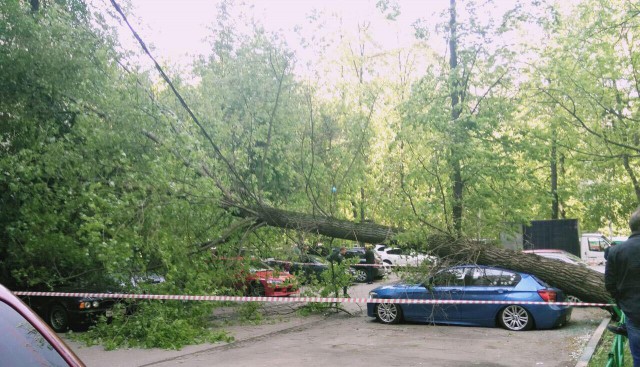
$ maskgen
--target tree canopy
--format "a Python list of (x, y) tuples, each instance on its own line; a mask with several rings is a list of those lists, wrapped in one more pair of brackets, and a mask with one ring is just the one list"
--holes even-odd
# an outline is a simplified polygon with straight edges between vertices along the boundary
[[(188, 112), (157, 73), (140, 62), (145, 53), (124, 49), (112, 24), (122, 21), (114, 8), (102, 9), (82, 0), (46, 1), (6, 0), (0, 4), (0, 282), (13, 289), (36, 287), (51, 289), (70, 281), (106, 277), (126, 282), (134, 274), (154, 272), (166, 274), (168, 291), (220, 293), (225, 275), (207, 266), (211, 246), (230, 250), (249, 249), (260, 256), (283, 250), (298, 242), (331, 241), (312, 223), (298, 227), (263, 225), (269, 222), (237, 219), (252, 210), (272, 208), (315, 218), (325, 217), (361, 226), (372, 223), (404, 233), (496, 240), (509, 225), (539, 219), (578, 218), (582, 229), (626, 235), (628, 214), (640, 204), (639, 160), (640, 156), (640, 7), (630, 0), (583, 0), (567, 15), (553, 2), (538, 2), (528, 7), (517, 3), (499, 19), (476, 16), (491, 9), (491, 2), (450, 2), (450, 9), (440, 16), (435, 32), (428, 32), (416, 22), (413, 42), (392, 50), (384, 49), (365, 22), (352, 29), (330, 14), (315, 14), (299, 26), (314, 35), (293, 47), (254, 18), (234, 18), (234, 2), (220, 2), (218, 20), (211, 27), (209, 56), (194, 59), (189, 72), (162, 64), (171, 81), (194, 115)], [(402, 5), (387, 0), (371, 4), (392, 30)], [(296, 51), (315, 55), (303, 76)], [(529, 42), (522, 33), (532, 29), (545, 35), (540, 42)], [(445, 51), (430, 47), (433, 38), (449, 45)]]

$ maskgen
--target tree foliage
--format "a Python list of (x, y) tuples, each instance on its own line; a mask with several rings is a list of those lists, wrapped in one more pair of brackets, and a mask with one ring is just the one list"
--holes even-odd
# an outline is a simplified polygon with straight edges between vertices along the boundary
[[(74, 281), (91, 282), (107, 278), (125, 284), (136, 274), (160, 273), (167, 279), (161, 291), (192, 294), (229, 292), (228, 281), (236, 275), (209, 265), (211, 246), (231, 254), (247, 249), (262, 257), (283, 251), (296, 242), (334, 241), (323, 235), (323, 217), (342, 223), (340, 238), (360, 241), (388, 237), (389, 233), (372, 232), (365, 238), (348, 237), (364, 228), (397, 228), (399, 233), (439, 234), (496, 239), (506, 224), (557, 216), (580, 218), (583, 229), (606, 229), (626, 234), (626, 215), (640, 203), (638, 109), (640, 66), (637, 4), (627, 1), (586, 0), (575, 9), (576, 22), (545, 1), (527, 7), (516, 3), (501, 18), (480, 16), (494, 8), (481, 2), (454, 3), (433, 31), (423, 30), (415, 41), (388, 52), (364, 20), (352, 29), (337, 18), (316, 12), (299, 30), (304, 51), (315, 54), (315, 61), (301, 66), (297, 55), (279, 34), (268, 32), (257, 19), (235, 17), (241, 6), (221, 1), (218, 22), (212, 26), (210, 54), (195, 61), (191, 76), (167, 69), (174, 85), (197, 116), (202, 128), (197, 127), (169, 88), (120, 47), (108, 11), (97, 11), (80, 0), (36, 2), (0, 1), (0, 281), (13, 289), (32, 287), (51, 289)], [(170, 303), (162, 313), (159, 305), (143, 305), (136, 321), (98, 328), (99, 337), (116, 341), (116, 335), (158, 341), (153, 345), (174, 346), (211, 337), (199, 333), (212, 306)], [(378, 0), (379, 16), (391, 30), (403, 10), (401, 4)], [(533, 25), (547, 36), (540, 43), (514, 42), (514, 35)], [(283, 214), (296, 215), (297, 226), (263, 225)], [(424, 43), (430, 38), (452, 43), (449, 51), (441, 52)], [(138, 333), (160, 322), (167, 322), (153, 335)], [(166, 337), (170, 325), (182, 329), (176, 340)], [(237, 215), (252, 218), (273, 213), (260, 221), (237, 219)]]

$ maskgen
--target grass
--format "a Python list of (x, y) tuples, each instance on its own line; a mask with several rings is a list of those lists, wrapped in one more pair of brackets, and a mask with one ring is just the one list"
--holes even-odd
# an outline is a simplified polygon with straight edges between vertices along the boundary
[[(615, 334), (605, 331), (596, 350), (594, 354), (589, 362), (588, 367), (602, 367), (606, 366), (608, 361), (609, 355), (612, 351), (613, 342)], [(633, 367), (633, 362), (628, 345), (625, 341), (624, 354), (624, 362), (623, 367)]]

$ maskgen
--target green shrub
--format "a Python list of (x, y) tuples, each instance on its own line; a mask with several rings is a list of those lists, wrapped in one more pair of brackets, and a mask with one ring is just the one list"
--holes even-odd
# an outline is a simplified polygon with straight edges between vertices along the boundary
[(207, 302), (179, 301), (154, 301), (139, 301), (136, 311), (130, 315), (126, 315), (123, 305), (114, 308), (114, 318), (108, 323), (104, 317), (94, 326), (85, 333), (73, 334), (75, 339), (82, 341), (89, 345), (101, 344), (108, 350), (126, 347), (180, 349), (187, 345), (203, 343), (228, 342), (234, 340), (224, 332), (209, 330), (209, 323), (213, 305)]

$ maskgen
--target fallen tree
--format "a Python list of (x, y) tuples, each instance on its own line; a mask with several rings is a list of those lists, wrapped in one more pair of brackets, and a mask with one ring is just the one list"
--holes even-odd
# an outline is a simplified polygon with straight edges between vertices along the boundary
[[(543, 258), (533, 254), (524, 254), (440, 233), (436, 235), (426, 235), (419, 241), (421, 246), (441, 258), (486, 265), (496, 266), (532, 274), (549, 283), (586, 302), (609, 303), (610, 298), (604, 287), (604, 276), (594, 270), (552, 259)], [(220, 204), (237, 216), (254, 221), (253, 228), (264, 225), (310, 232), (336, 238), (373, 243), (378, 243), (393, 239), (404, 230), (367, 222), (357, 223), (325, 216), (314, 215), (283, 210), (261, 205), (247, 206), (241, 205), (239, 201), (231, 200), (232, 196), (219, 181), (204, 165), (195, 169), (198, 174), (211, 177), (226, 198)], [(241, 191), (253, 202), (261, 202), (256, 195), (252, 194), (241, 176), (215, 143), (207, 131), (194, 114), (162, 68), (151, 54), (143, 41), (130, 24), (115, 0), (110, 1), (121, 16), (141, 46), (197, 127), (202, 135), (210, 144), (217, 158), (222, 162)], [(194, 166), (189, 162), (185, 161), (185, 166)], [(159, 144), (159, 140), (147, 135)], [(211, 244), (205, 243), (202, 249)], [(246, 222), (240, 227), (247, 227)]]
[[(458, 239), (446, 234), (424, 235), (424, 240), (420, 240), (420, 246), (440, 258), (462, 262), (501, 267), (531, 274), (550, 284), (586, 302), (608, 303), (612, 300), (604, 287), (604, 275), (587, 267), (566, 263), (562, 261), (514, 251), (465, 239)], [(372, 243), (381, 243), (395, 238), (405, 231), (401, 229), (367, 222), (359, 223), (323, 216), (289, 211), (266, 206), (245, 207), (232, 201), (224, 201), (223, 206), (232, 211), (234, 215), (247, 219), (252, 218), (257, 224), (309, 232), (335, 238)]]

